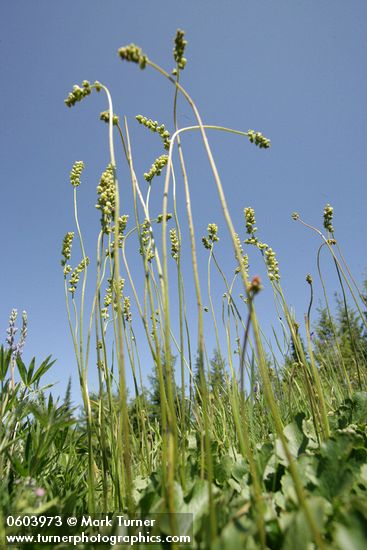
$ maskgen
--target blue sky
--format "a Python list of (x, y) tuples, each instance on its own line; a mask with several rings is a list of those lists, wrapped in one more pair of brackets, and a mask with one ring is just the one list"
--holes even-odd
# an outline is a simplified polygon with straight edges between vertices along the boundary
[[(0, 143), (2, 266), (0, 273), (0, 333), (3, 342), (11, 309), (28, 310), (29, 330), (25, 359), (35, 356), (40, 360), (51, 353), (57, 361), (47, 380), (59, 381), (56, 392), (62, 392), (68, 377), (72, 375), (77, 393), (76, 369), (66, 318), (60, 262), (61, 241), (66, 231), (73, 230), (72, 191), (67, 177), (74, 161), (82, 158), (87, 165), (79, 193), (80, 218), (89, 254), (93, 253), (99, 217), (94, 207), (96, 184), (108, 161), (107, 127), (97, 120), (99, 113), (107, 107), (102, 96), (91, 97), (73, 109), (67, 109), (62, 102), (73, 85), (85, 79), (101, 81), (110, 88), (118, 115), (128, 117), (137, 172), (141, 175), (160, 152), (157, 141), (134, 122), (135, 115), (141, 113), (172, 126), (172, 86), (151, 70), (142, 71), (119, 60), (116, 49), (131, 42), (141, 45), (149, 57), (171, 71), (172, 67), (172, 41), (177, 28), (186, 30), (188, 63), (181, 80), (196, 102), (205, 123), (260, 130), (273, 141), (270, 151), (258, 150), (239, 137), (209, 134), (236, 228), (244, 235), (243, 207), (255, 207), (259, 236), (276, 250), (286, 294), (301, 321), (309, 303), (305, 275), (310, 271), (315, 277), (316, 304), (321, 297), (315, 257), (319, 242), (316, 236), (291, 220), (290, 213), (298, 210), (304, 219), (321, 227), (323, 206), (328, 202), (334, 206), (336, 234), (357, 279), (361, 282), (367, 266), (364, 250), (366, 231), (366, 111), (367, 84), (365, 67), (367, 3), (362, 0), (348, 3), (341, 0), (309, 1), (247, 1), (169, 0), (136, 2), (83, 0), (58, 2), (17, 0), (0, 3), (1, 122)], [(208, 223), (217, 222), (222, 237), (218, 254), (226, 267), (233, 261), (210, 170), (199, 136), (191, 135), (184, 138), (198, 236), (204, 234)], [(275, 318), (269, 288), (258, 299), (258, 311), (268, 331)], [(181, 100), (178, 111), (181, 126), (190, 125), (194, 119), (188, 106)], [(324, 256), (323, 263), (331, 294), (337, 287), (332, 263)], [(122, 211), (130, 212), (128, 182), (122, 171)], [(186, 268), (188, 309), (195, 307), (190, 268)], [(163, 182), (157, 178), (152, 206), (158, 214)], [(252, 253), (251, 273), (263, 273), (261, 265)], [(151, 360), (142, 348), (143, 371), (150, 371)], [(206, 250), (200, 250), (201, 271), (205, 278)], [(137, 273), (141, 268), (137, 257), (131, 264)], [(214, 277), (215, 293), (224, 291)], [(91, 386), (97, 379), (91, 364)]]

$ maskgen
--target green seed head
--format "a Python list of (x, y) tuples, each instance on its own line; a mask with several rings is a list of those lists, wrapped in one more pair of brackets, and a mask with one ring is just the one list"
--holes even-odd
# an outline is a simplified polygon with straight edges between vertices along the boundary
[[(104, 111), (100, 113), (100, 120), (105, 122), (108, 123), (109, 123), (110, 118), (110, 114), (109, 111)], [(119, 125), (119, 117), (115, 114), (113, 114), (112, 120), (114, 125), (116, 126)]]
[(127, 322), (130, 322), (132, 318), (131, 307), (130, 297), (126, 296), (124, 298), (123, 309), (123, 313), (124, 317)]
[(139, 123), (147, 128), (151, 131), (159, 134), (163, 141), (164, 149), (168, 150), (170, 146), (170, 133), (166, 129), (164, 124), (159, 125), (158, 121), (154, 121), (142, 115), (136, 115), (136, 119)]
[(218, 227), (216, 224), (212, 223), (210, 224), (209, 224), (207, 229), (209, 238), (212, 242), (219, 241), (219, 237), (217, 235), (218, 231)]
[(173, 53), (174, 59), (177, 65), (177, 69), (174, 70), (174, 74), (177, 74), (177, 70), (183, 70), (188, 60), (184, 57), (184, 53), (187, 43), (187, 42), (184, 38), (185, 32), (179, 29), (178, 29), (175, 36)]
[(247, 133), (248, 138), (251, 143), (253, 143), (260, 148), (262, 148), (266, 149), (270, 148), (271, 144), (270, 140), (268, 139), (259, 132), (255, 132), (255, 131), (250, 129)]
[[(159, 214), (157, 217), (157, 222), (158, 224), (162, 223), (163, 219), (163, 214)], [(172, 214), (171, 213), (167, 213), (166, 216), (166, 221), (168, 221), (172, 218)]]
[(99, 184), (97, 187), (98, 200), (96, 206), (101, 212), (101, 222), (102, 230), (106, 233), (111, 232), (110, 223), (113, 218), (115, 206), (115, 178), (113, 166), (109, 165), (105, 171), (101, 176)]
[(245, 209), (244, 207), (244, 212), (246, 224), (246, 230), (247, 234), (252, 235), (257, 231), (257, 227), (255, 227), (256, 223), (255, 216), (255, 212), (253, 208), (251, 207), (246, 207)]
[(74, 164), (70, 173), (70, 182), (73, 187), (77, 187), (81, 184), (80, 179), (81, 174), (84, 169), (84, 162), (82, 161), (76, 161)]
[(68, 107), (72, 107), (78, 102), (82, 101), (86, 96), (90, 95), (92, 88), (88, 80), (84, 80), (81, 87), (77, 85), (74, 85), (72, 91), (68, 95), (64, 102)]
[(274, 281), (279, 281), (280, 279), (278, 263), (275, 253), (272, 249), (273, 248), (268, 248), (265, 252), (265, 259), (267, 267), (268, 272), (268, 276), (271, 281), (276, 280)]
[(178, 261), (180, 250), (180, 244), (176, 229), (174, 228), (170, 230), (171, 253), (172, 258), (176, 261)]
[(81, 273), (86, 269), (89, 264), (89, 258), (85, 256), (74, 270), (71, 275), (69, 282), (69, 291), (73, 296), (75, 292), (76, 291), (78, 282), (79, 282)]
[(144, 174), (144, 177), (147, 182), (151, 182), (151, 181), (155, 176), (159, 176), (161, 173), (163, 168), (167, 165), (168, 161), (168, 156), (166, 155), (162, 155), (156, 159), (152, 165), (149, 171), (149, 172)]
[(66, 266), (67, 260), (69, 260), (71, 256), (72, 243), (73, 241), (74, 236), (74, 232), (68, 232), (65, 236), (63, 240), (62, 249), (62, 253), (63, 259), (61, 260), (61, 264), (62, 266)]
[(334, 229), (332, 224), (333, 218), (333, 207), (329, 204), (327, 204), (324, 209), (324, 228), (331, 233), (333, 233)]
[(143, 53), (142, 49), (133, 43), (127, 46), (122, 47), (117, 51), (122, 60), (138, 64), (141, 69), (145, 68), (148, 60), (147, 56)]

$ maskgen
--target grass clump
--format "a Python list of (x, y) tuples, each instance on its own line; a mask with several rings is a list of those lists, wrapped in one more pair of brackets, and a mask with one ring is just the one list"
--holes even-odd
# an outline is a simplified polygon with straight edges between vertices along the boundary
[[(67, 232), (61, 247), (67, 315), (75, 353), (82, 398), (82, 412), (78, 414), (70, 404), (70, 387), (62, 403), (47, 395), (39, 380), (53, 366), (50, 357), (35, 371), (35, 359), (27, 368), (20, 357), (27, 326), (23, 319), (22, 344), (14, 347), (16, 314), (11, 314), (6, 347), (1, 348), (0, 369), (2, 390), (0, 406), (2, 438), (0, 457), (2, 514), (38, 513), (80, 515), (88, 513), (169, 514), (167, 523), (158, 525), (161, 532), (191, 536), (192, 548), (346, 548), (365, 536), (367, 444), (365, 418), (367, 407), (366, 378), (367, 352), (366, 298), (353, 279), (335, 236), (332, 206), (325, 206), (323, 224), (326, 234), (302, 220), (297, 212), (291, 217), (318, 234), (321, 242), (317, 257), (325, 304), (312, 326), (313, 276), (305, 277), (311, 293), (308, 311), (303, 321), (297, 319), (283, 292), (279, 265), (274, 250), (260, 239), (253, 207), (245, 207), (243, 235), (235, 229), (207, 134), (212, 131), (235, 133), (265, 151), (272, 144), (260, 131), (245, 131), (204, 124), (195, 103), (181, 84), (181, 72), (186, 65), (184, 31), (178, 30), (174, 42), (175, 69), (169, 74), (134, 44), (118, 49), (120, 58), (156, 72), (173, 85), (172, 128), (139, 114), (136, 120), (161, 138), (162, 153), (143, 176), (144, 188), (135, 169), (128, 123), (114, 112), (110, 91), (101, 83), (85, 81), (72, 89), (65, 102), (69, 108), (90, 95), (93, 89), (104, 92), (108, 108), (99, 117), (108, 125), (109, 157), (97, 187), (97, 205), (101, 217), (94, 254), (87, 255), (78, 215), (78, 195), (84, 163), (78, 160), (71, 169), (75, 230)], [(207, 252), (207, 276), (204, 282), (199, 273), (197, 238), (192, 210), (192, 198), (181, 135), (190, 131), (200, 132), (220, 201), (225, 227), (210, 222), (202, 242)], [(274, 346), (262, 330), (256, 312), (256, 299), (266, 284), (271, 287), (281, 325), (274, 328)], [(132, 190), (132, 214), (121, 214), (114, 139), (120, 140)], [(320, 265), (321, 251), (328, 251), (340, 281), (341, 295), (333, 315)], [(178, 123), (177, 103), (180, 96), (192, 107), (197, 125), (181, 128)], [(153, 214), (150, 201), (153, 177), (165, 174), (160, 212)], [(187, 292), (185, 248), (189, 250), (196, 302), (195, 313), (186, 301)], [(218, 252), (226, 226), (234, 254), (233, 265), (221, 265)], [(152, 369), (150, 392), (144, 385), (141, 361), (143, 348), (149, 350)], [(261, 255), (267, 279), (250, 273), (250, 259), (253, 252)], [(86, 305), (86, 290), (92, 266), (96, 276), (92, 304)], [(89, 390), (89, 370), (93, 364), (99, 378), (97, 391)], [(213, 330), (216, 349), (208, 349), (204, 331)], [(178, 184), (184, 186), (185, 208), (175, 199)], [(134, 394), (129, 397), (126, 383), (127, 371), (132, 375)], [(213, 271), (222, 283), (221, 293), (212, 285)], [(173, 161), (173, 149), (178, 148), (178, 168)], [(143, 283), (135, 272), (140, 261)], [(127, 255), (128, 246), (135, 252), (134, 261)], [(194, 513), (186, 523), (180, 514)]]

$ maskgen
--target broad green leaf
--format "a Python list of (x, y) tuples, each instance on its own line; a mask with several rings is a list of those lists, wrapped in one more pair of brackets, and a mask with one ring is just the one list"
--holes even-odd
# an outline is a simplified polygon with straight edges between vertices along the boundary
[(27, 386), (30, 386), (32, 382), (32, 379), (35, 366), (35, 357), (33, 357), (29, 365), (28, 369), (27, 382)]
[(10, 365), (11, 355), (10, 350), (6, 349), (5, 350), (3, 346), (1, 346), (0, 351), (0, 380), (1, 382), (5, 380), (9, 366)]
[(212, 545), (212, 550), (235, 550), (239, 549), (254, 550), (259, 547), (255, 544), (251, 536), (242, 528), (240, 526), (239, 522), (235, 522), (231, 521), (223, 530), (220, 536)]
[(365, 424), (367, 420), (367, 392), (356, 392), (352, 397), (353, 416), (352, 421), (357, 424), (362, 423), (360, 424)]
[(230, 456), (226, 455), (221, 458), (220, 462), (214, 465), (214, 478), (217, 483), (221, 485), (225, 483), (231, 477), (234, 464), (233, 460)]
[[(284, 542), (282, 546), (282, 550), (312, 550), (316, 548), (313, 541), (312, 533), (303, 510), (299, 510), (291, 513), (286, 513), (280, 523), (282, 528), (286, 530)], [(328, 519), (332, 513), (332, 506), (327, 500), (320, 497), (312, 497), (307, 500), (307, 504), (321, 535), (322, 535)]]
[(32, 384), (39, 382), (40, 378), (51, 368), (56, 361), (57, 360), (50, 361), (51, 357), (51, 355), (44, 360), (40, 366), (36, 371), (32, 378), (31, 383)]
[(247, 477), (248, 471), (248, 467), (246, 462), (244, 458), (240, 455), (239, 455), (233, 466), (232, 471), (232, 476), (237, 482), (241, 483), (245, 482)]
[[(288, 446), (289, 450), (293, 457), (297, 457), (298, 456), (305, 451), (309, 440), (304, 433), (303, 428), (303, 420), (305, 416), (303, 413), (298, 413), (293, 421), (284, 428), (284, 433), (286, 437), (288, 442)], [(276, 453), (279, 458), (284, 464), (288, 464), (288, 462), (284, 450), (283, 446), (279, 438), (276, 441)]]
[(16, 358), (16, 362), (21, 380), (22, 380), (23, 384), (27, 386), (27, 370), (25, 365), (20, 357), (19, 356)]

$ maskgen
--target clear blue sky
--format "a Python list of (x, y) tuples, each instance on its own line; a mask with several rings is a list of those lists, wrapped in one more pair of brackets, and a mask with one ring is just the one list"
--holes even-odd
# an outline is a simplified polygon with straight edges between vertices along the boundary
[[(150, 57), (171, 71), (172, 67), (172, 40), (177, 28), (186, 29), (188, 63), (181, 80), (196, 101), (205, 123), (260, 130), (273, 141), (271, 151), (261, 151), (237, 137), (210, 135), (236, 227), (244, 235), (243, 207), (255, 207), (260, 236), (276, 250), (287, 296), (301, 321), (308, 304), (308, 289), (303, 279), (309, 271), (316, 277), (315, 256), (319, 240), (289, 218), (296, 209), (307, 221), (321, 226), (323, 206), (328, 202), (334, 206), (336, 233), (356, 277), (361, 280), (367, 266), (365, 251), (366, 229), (367, 118), (366, 101), (367, 2), (332, 0), (227, 1), (211, 0), (110, 1), (84, 0), (59, 2), (18, 0), (0, 2), (1, 123), (0, 148), (2, 266), (0, 272), (0, 340), (4, 342), (8, 317), (13, 307), (28, 310), (29, 334), (25, 354), (26, 360), (35, 355), (40, 360), (50, 353), (58, 360), (47, 380), (59, 382), (56, 392), (63, 391), (67, 378), (72, 375), (77, 390), (76, 368), (66, 320), (60, 259), (61, 242), (66, 231), (73, 230), (72, 190), (67, 178), (74, 160), (83, 159), (87, 166), (80, 191), (80, 216), (89, 254), (93, 253), (99, 216), (94, 207), (96, 184), (108, 161), (107, 128), (97, 118), (106, 107), (103, 96), (93, 96), (70, 111), (62, 103), (72, 85), (85, 79), (102, 81), (111, 89), (117, 114), (128, 116), (138, 172), (142, 174), (160, 152), (156, 140), (134, 122), (135, 115), (141, 113), (172, 125), (172, 87), (151, 70), (143, 71), (118, 60), (117, 48), (131, 42), (141, 45)], [(222, 235), (225, 230), (208, 165), (198, 136), (185, 137), (198, 236), (204, 233), (208, 222), (217, 222)], [(259, 313), (268, 328), (275, 318), (271, 298), (267, 290), (258, 300)], [(180, 125), (187, 126), (194, 120), (188, 107), (181, 101), (179, 108)], [(231, 265), (233, 254), (223, 236), (220, 255), (225, 265)], [(331, 292), (337, 287), (332, 265), (325, 257), (324, 265)], [(188, 270), (187, 308), (194, 307), (192, 284)], [(149, 358), (142, 349), (145, 373), (151, 368)], [(161, 197), (163, 180), (156, 180), (157, 197)], [(122, 209), (130, 212), (127, 190)], [(205, 251), (201, 251), (202, 272), (205, 277)], [(215, 279), (217, 295), (225, 291)], [(252, 275), (261, 265), (253, 259)], [(316, 281), (316, 302), (322, 296)], [(91, 385), (96, 378), (92, 364)]]

